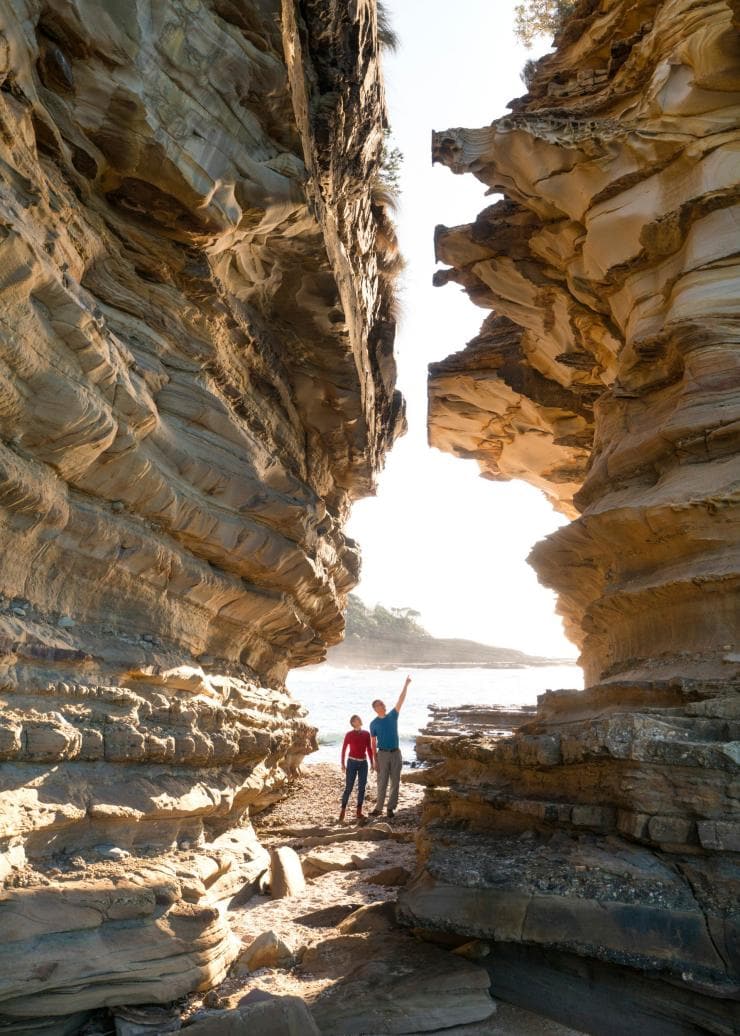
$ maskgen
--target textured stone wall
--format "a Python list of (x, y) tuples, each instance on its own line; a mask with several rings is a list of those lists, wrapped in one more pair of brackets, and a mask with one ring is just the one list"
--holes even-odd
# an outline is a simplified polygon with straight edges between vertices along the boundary
[[(541, 697), (537, 717), (509, 740), (451, 739), (439, 747), (444, 760), (428, 777), (427, 879), (408, 899), (410, 918), (442, 921), (433, 889), (455, 883), (447, 825), (461, 823), (486, 832), (482, 844), (459, 852), (460, 920), (473, 902), (488, 904), (484, 930), (499, 944), (521, 943), (560, 955), (536, 961), (541, 973), (560, 965), (572, 980), (574, 1018), (594, 1026), (601, 1007), (587, 1018), (584, 959), (648, 972), (670, 982), (635, 1010), (589, 1031), (627, 1033), (651, 1018), (652, 1032), (730, 1032), (737, 1023), (740, 851), (740, 577), (740, 357), (738, 327), (738, 56), (736, 14), (729, 2), (591, 0), (578, 4), (557, 37), (555, 52), (538, 61), (527, 96), (511, 103), (512, 112), (483, 129), (453, 129), (433, 134), (433, 158), (505, 195), (468, 226), (437, 229), (438, 283), (460, 283), (475, 303), (493, 311), (467, 349), (429, 368), (431, 444), (477, 461), (487, 478), (523, 478), (540, 487), (573, 521), (536, 546), (530, 558), (542, 582), (556, 590), (567, 631), (581, 649), (587, 692), (553, 692)], [(500, 962), (525, 987), (521, 959), (508, 947)], [(489, 861), (483, 868), (467, 867), (474, 855)]]
[(471, 172), (491, 189), (505, 194), (468, 227), (437, 228), (437, 258), (450, 265), (436, 279), (461, 283), (476, 304), (496, 310), (468, 349), (430, 369), (430, 436), (432, 445), (478, 459), (488, 477), (527, 478), (577, 521), (551, 536), (532, 556), (541, 580), (556, 589), (569, 632), (581, 646), (588, 681), (656, 674), (724, 676), (738, 670), (737, 516), (738, 380), (737, 293), (737, 56), (731, 4), (673, 2), (582, 4), (565, 28), (556, 53), (540, 61), (531, 93), (513, 104), (513, 112), (483, 129), (455, 129), (434, 134), (434, 158), (458, 173)]
[[(342, 634), (342, 603), (358, 576), (359, 550), (342, 532), (352, 500), (371, 491), (385, 451), (403, 427), (403, 403), (394, 386), (392, 285), (386, 271), (387, 219), (376, 185), (385, 114), (374, 2), (247, 0), (49, 0), (13, 0), (0, 12), (0, 707), (0, 923), (0, 1016), (65, 1015), (102, 1003), (172, 998), (223, 973), (231, 950), (221, 907), (265, 865), (241, 818), (272, 799), (315, 742), (302, 710), (282, 689), (288, 668), (320, 660)], [(50, 879), (65, 886), (50, 913), (44, 904)], [(121, 894), (121, 865), (132, 896)]]

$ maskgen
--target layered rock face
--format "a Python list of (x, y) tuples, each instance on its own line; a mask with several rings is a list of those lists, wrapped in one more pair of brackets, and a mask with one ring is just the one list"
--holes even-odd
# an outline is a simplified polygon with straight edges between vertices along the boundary
[[(543, 583), (557, 590), (566, 629), (581, 648), (587, 691), (545, 694), (535, 718), (510, 739), (447, 738), (439, 746), (444, 761), (428, 774), (427, 872), (405, 901), (411, 923), (486, 936), (496, 941), (500, 991), (542, 998), (557, 971), (560, 1009), (598, 1033), (624, 1033), (649, 1020), (651, 1033), (733, 1032), (740, 984), (740, 773), (739, 519), (740, 363), (737, 290), (738, 48), (730, 3), (601, 1), (580, 3), (557, 37), (555, 51), (537, 63), (528, 95), (512, 104), (513, 113), (480, 130), (456, 129), (434, 134), (434, 157), (458, 173), (470, 172), (503, 196), (471, 225), (437, 231), (437, 257), (449, 265), (436, 279), (462, 284), (475, 303), (495, 311), (466, 350), (430, 368), (430, 441), (438, 447), (478, 461), (486, 477), (528, 479), (575, 520), (535, 547), (531, 559)], [(605, 1021), (593, 982), (619, 993), (625, 1011)], [(458, 822), (472, 828), (469, 846), (456, 829)], [(656, 978), (642, 990), (639, 970)]]
[(388, 273), (389, 225), (377, 184), (385, 115), (374, 2), (223, 0), (105, 2), (13, 0), (0, 10), (1, 243), (0, 572), (0, 875), (7, 885), (0, 897), (0, 1015), (8, 1031), (26, 1031), (31, 1016), (71, 1016), (94, 1005), (169, 999), (221, 976), (233, 953), (222, 908), (266, 866), (244, 817), (272, 799), (315, 742), (301, 708), (282, 689), (288, 668), (318, 660), (341, 635), (344, 597), (358, 577), (358, 548), (341, 532), (352, 500), (370, 491), (385, 451), (404, 424), (402, 402), (394, 387), (392, 284)]
[(430, 720), (426, 727), (420, 730), (415, 742), (417, 760), (426, 763), (436, 763), (445, 757), (444, 747), (448, 739), (482, 735), (489, 738), (497, 738), (506, 732), (516, 730), (533, 717), (536, 709), (532, 706), (518, 706), (508, 707), (499, 705), (483, 706), (479, 705), (443, 706), (429, 705)]

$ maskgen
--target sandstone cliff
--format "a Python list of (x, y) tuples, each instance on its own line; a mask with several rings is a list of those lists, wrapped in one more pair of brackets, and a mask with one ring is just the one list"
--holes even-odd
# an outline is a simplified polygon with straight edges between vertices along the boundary
[[(577, 5), (556, 39), (556, 50), (537, 63), (528, 94), (488, 128), (435, 133), (433, 158), (505, 195), (468, 226), (437, 230), (438, 283), (459, 282), (477, 305), (494, 310), (468, 348), (429, 369), (431, 444), (477, 461), (488, 478), (526, 478), (575, 520), (535, 547), (531, 559), (543, 583), (557, 590), (567, 631), (580, 646), (588, 690), (546, 694), (534, 719), (510, 739), (444, 739), (439, 766), (428, 773), (426, 872), (404, 903), (413, 924), (493, 939), (494, 990), (542, 1000), (599, 1034), (632, 1032), (649, 1021), (650, 1033), (734, 1032), (740, 986), (740, 783), (739, 511), (740, 375), (738, 343), (738, 47), (731, 3), (687, 0), (588, 0)], [(605, 1020), (604, 1004), (618, 992), (624, 1011)], [(461, 823), (471, 827), (470, 844), (449, 830)], [(546, 990), (558, 971), (559, 1008)], [(656, 978), (643, 989), (640, 969)]]
[(3, 345), (0, 361), (0, 651), (0, 878), (0, 1014), (2, 1031), (44, 1031), (40, 1016), (59, 1018), (47, 1031), (73, 1031), (92, 1005), (170, 999), (220, 976), (234, 954), (223, 908), (252, 887), (266, 860), (244, 818), (271, 799), (315, 742), (300, 707), (281, 689), (289, 667), (317, 661), (342, 634), (341, 607), (358, 574), (358, 548), (342, 531), (352, 499), (370, 492), (385, 451), (404, 424), (402, 402), (395, 388), (393, 308), (388, 217), (377, 185), (385, 115), (374, 1), (133, 0), (122, 4), (85, 0), (13, 0), (0, 6), (0, 311)]

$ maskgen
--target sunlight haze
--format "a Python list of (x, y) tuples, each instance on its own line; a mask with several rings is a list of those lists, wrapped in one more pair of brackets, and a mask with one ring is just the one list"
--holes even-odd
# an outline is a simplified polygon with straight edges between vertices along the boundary
[(513, 32), (514, 0), (458, 0), (390, 0), (387, 6), (401, 43), (397, 54), (385, 54), (385, 78), (394, 142), (404, 154), (398, 221), (401, 246), (408, 265), (400, 287), (402, 316), (396, 343), (400, 387), (407, 400), (409, 432), (394, 448), (379, 479), (378, 497), (356, 503), (348, 531), (363, 547), (363, 573), (357, 592), (367, 603), (414, 607), (421, 612), (423, 624), (433, 635), (463, 637), (553, 657), (576, 657), (577, 651), (564, 636), (553, 593), (540, 586), (525, 559), (533, 545), (564, 522), (539, 491), (523, 483), (496, 483), (479, 478), (477, 465), (428, 448), (426, 436), (426, 365), (461, 349), (477, 332), (488, 311), (476, 308), (458, 287), (432, 288), (434, 225), (469, 223), (493, 199), (473, 176), (455, 176), (446, 168), (430, 166), (431, 129), (483, 126), (506, 112), (507, 101), (526, 91), (519, 74), (526, 60), (537, 54), (518, 45)]

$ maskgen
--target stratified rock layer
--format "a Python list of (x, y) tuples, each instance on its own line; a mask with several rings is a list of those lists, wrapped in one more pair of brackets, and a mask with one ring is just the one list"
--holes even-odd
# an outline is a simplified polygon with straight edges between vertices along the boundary
[(95, 1005), (170, 999), (221, 976), (234, 953), (222, 910), (268, 866), (243, 817), (272, 800), (315, 742), (302, 710), (282, 689), (289, 667), (317, 661), (341, 637), (343, 599), (358, 577), (358, 551), (342, 531), (352, 499), (370, 492), (385, 451), (403, 424), (402, 401), (394, 389), (392, 289), (388, 271), (388, 223), (377, 184), (385, 115), (374, 2), (247, 0), (135, 0), (121, 4), (74, 0), (13, 0), (0, 10), (0, 312), (3, 341), (0, 370), (0, 876), (7, 884), (0, 896), (0, 1017), (15, 1032), (35, 1016), (70, 1016)]
[[(575, 520), (535, 547), (531, 559), (543, 583), (556, 589), (567, 630), (581, 648), (587, 691), (547, 693), (534, 719), (507, 740), (479, 736), (440, 739), (441, 762), (427, 773), (426, 873), (405, 897), (406, 916), (415, 925), (492, 938), (494, 989), (570, 1009), (572, 1023), (602, 1034), (631, 1032), (648, 1021), (651, 1033), (733, 1032), (740, 992), (740, 645), (740, 460), (740, 351), (738, 347), (738, 48), (732, 8), (728, 3), (591, 1), (579, 4), (532, 75), (530, 92), (488, 128), (435, 133), (434, 157), (458, 173), (470, 172), (504, 196), (469, 226), (437, 229), (437, 257), (450, 265), (436, 279), (461, 283), (476, 304), (495, 310), (466, 350), (430, 368), (430, 441), (438, 447), (477, 460), (488, 478), (526, 478)], [(624, 1010), (605, 1020), (602, 999), (587, 997), (594, 983), (618, 996)], [(655, 979), (646, 993), (640, 970)]]
[(447, 739), (479, 735), (497, 738), (505, 732), (515, 730), (532, 718), (535, 712), (534, 706), (515, 706), (509, 707), (498, 705), (485, 706), (477, 705), (443, 706), (429, 705), (430, 720), (427, 726), (421, 729), (415, 743), (417, 760), (427, 763), (439, 761), (444, 754), (444, 745)]

